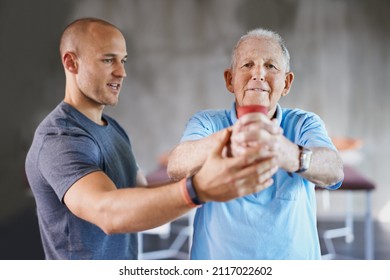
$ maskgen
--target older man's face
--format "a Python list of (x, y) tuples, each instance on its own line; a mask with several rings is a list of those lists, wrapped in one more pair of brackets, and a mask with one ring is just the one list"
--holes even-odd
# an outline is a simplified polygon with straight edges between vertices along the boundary
[(271, 118), (276, 110), (276, 106), (280, 98), (288, 94), (293, 78), (293, 72), (286, 73), (286, 63), (283, 56), (281, 48), (278, 43), (273, 40), (265, 38), (250, 37), (241, 43), (237, 49), (235, 62), (231, 69), (225, 70), (225, 78), (227, 89), (235, 95), (236, 102), (236, 106), (251, 105), (262, 105), (268, 107), (269, 115)]

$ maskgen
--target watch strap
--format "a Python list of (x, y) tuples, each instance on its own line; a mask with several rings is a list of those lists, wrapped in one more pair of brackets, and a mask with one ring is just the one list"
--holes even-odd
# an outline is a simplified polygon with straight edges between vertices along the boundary
[(307, 171), (310, 166), (311, 160), (312, 151), (309, 149), (300, 145), (298, 145), (300, 151), (299, 156), (299, 169), (295, 172), (297, 173), (301, 173)]

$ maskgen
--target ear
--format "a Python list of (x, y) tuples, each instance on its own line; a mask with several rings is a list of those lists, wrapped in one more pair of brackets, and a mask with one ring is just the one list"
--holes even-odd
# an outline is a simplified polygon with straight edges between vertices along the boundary
[(225, 83), (226, 87), (229, 91), (230, 92), (234, 94), (234, 90), (232, 82), (232, 72), (231, 68), (229, 68), (224, 71), (224, 75)]
[(294, 79), (294, 73), (292, 72), (287, 72), (285, 78), (285, 86), (282, 92), (282, 96), (286, 96), (289, 92)]
[(74, 74), (77, 74), (78, 70), (77, 56), (74, 53), (70, 52), (66, 52), (63, 56), (63, 64), (65, 69), (70, 72)]

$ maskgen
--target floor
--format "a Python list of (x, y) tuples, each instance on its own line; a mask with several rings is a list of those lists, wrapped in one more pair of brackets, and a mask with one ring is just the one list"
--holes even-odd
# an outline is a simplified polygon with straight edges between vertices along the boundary
[[(354, 224), (355, 230), (354, 235), (354, 239), (352, 243), (347, 243), (344, 237), (334, 239), (333, 243), (335, 247), (337, 255), (337, 259), (364, 259), (364, 221), (355, 221)], [(390, 224), (386, 224), (382, 223), (374, 222), (374, 259), (379, 260), (390, 260)], [(330, 229), (342, 227), (344, 226), (344, 222), (340, 222), (320, 221), (318, 224), (319, 233), (326, 229)], [(321, 246), (323, 254), (327, 254), (323, 240), (321, 238)]]
[[(27, 209), (7, 222), (0, 224), (0, 260), (35, 260), (44, 259), (44, 256), (41, 244), (35, 211), (34, 209)], [(364, 223), (360, 221), (355, 221), (355, 240), (351, 243), (346, 243), (344, 238), (333, 239), (337, 254), (337, 259), (364, 259)], [(374, 259), (383, 260), (390, 260), (390, 224), (386, 224), (374, 223), (375, 248)], [(161, 238), (156, 235), (144, 235), (144, 252), (148, 251), (169, 248), (177, 236), (174, 234), (167, 238)], [(318, 225), (319, 231), (342, 226), (342, 222), (320, 221)], [(182, 259), (187, 257), (188, 249), (188, 239), (181, 243), (181, 254), (176, 256), (171, 256), (167, 259)], [(188, 224), (184, 219), (173, 223), (173, 228), (179, 230)], [(322, 243), (323, 253), (327, 253), (324, 248)]]

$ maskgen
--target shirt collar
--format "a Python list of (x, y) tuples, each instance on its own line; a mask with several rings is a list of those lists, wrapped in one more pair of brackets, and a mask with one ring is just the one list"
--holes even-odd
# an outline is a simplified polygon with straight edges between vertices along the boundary
[(281, 106), (280, 107), (279, 102), (276, 107), (276, 118), (278, 122), (279, 126), (281, 126), (282, 118), (283, 118), (283, 114)]
[(236, 104), (234, 101), (231, 107), (230, 116), (232, 124), (234, 124), (237, 120), (236, 108)]

